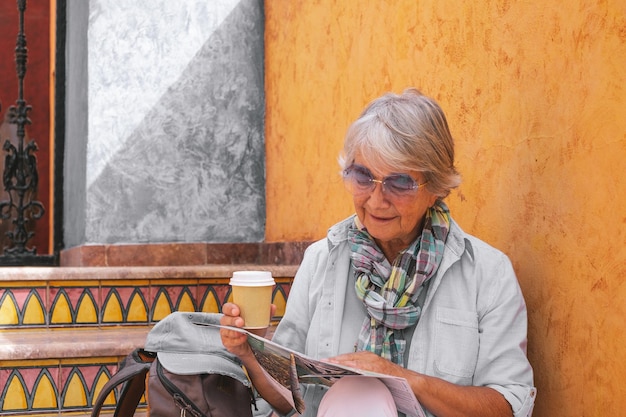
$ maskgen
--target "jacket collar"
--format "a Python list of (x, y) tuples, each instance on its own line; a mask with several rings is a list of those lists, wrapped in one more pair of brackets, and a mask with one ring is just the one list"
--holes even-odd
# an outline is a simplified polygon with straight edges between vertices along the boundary
[(353, 223), (356, 214), (354, 214), (336, 224), (332, 226), (328, 229), (327, 238), (330, 249), (348, 240), (348, 233), (349, 229)]

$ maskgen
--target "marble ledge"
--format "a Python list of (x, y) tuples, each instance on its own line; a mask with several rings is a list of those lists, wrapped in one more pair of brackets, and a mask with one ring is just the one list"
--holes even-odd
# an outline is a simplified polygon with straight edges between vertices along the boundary
[(297, 241), (293, 242), (227, 243), (172, 243), (126, 244), (88, 245), (73, 247), (60, 252), (60, 265), (65, 266), (168, 266), (241, 264), (284, 265), (295, 265), (301, 262), (304, 252), (313, 241)]
[(125, 356), (136, 348), (144, 346), (146, 336), (151, 327), (129, 327), (109, 329), (52, 329), (32, 331), (0, 330), (0, 361), (21, 360), (56, 359), (107, 357)]
[(274, 278), (293, 278), (299, 265), (270, 265), (248, 264), (229, 264), (227, 265), (202, 265), (180, 266), (141, 266), (101, 267), (0, 267), (0, 282), (27, 281), (69, 281), (92, 280), (165, 279), (220, 279), (229, 278), (235, 270), (258, 270), (271, 271)]
[[(87, 328), (79, 329), (64, 328), (40, 330), (0, 330), (0, 361), (11, 361), (90, 358), (99, 357), (123, 357), (137, 348), (145, 346), (145, 340), (152, 326), (120, 326), (113, 328)], [(265, 337), (271, 339), (275, 331), (277, 323), (273, 323), (266, 332)]]

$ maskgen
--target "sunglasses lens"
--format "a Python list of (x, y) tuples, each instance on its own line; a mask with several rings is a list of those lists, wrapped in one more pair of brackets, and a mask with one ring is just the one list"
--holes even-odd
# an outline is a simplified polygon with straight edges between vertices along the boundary
[(355, 193), (359, 193), (371, 191), (372, 187), (374, 184), (372, 181), (372, 177), (369, 171), (362, 167), (353, 165), (344, 171), (344, 179), (346, 180), (346, 184), (349, 188), (351, 192)]
[(392, 193), (398, 195), (402, 195), (411, 192), (417, 188), (417, 184), (410, 176), (406, 175), (393, 175), (388, 177), (384, 180), (386, 188)]
[(352, 181), (354, 181), (357, 186), (365, 188), (370, 188), (373, 183), (371, 174), (367, 171), (361, 168), (355, 167), (352, 171)]

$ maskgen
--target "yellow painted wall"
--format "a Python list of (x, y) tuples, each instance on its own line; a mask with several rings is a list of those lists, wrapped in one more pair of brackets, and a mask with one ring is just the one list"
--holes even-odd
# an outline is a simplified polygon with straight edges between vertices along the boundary
[(266, 3), (267, 185), (267, 242), (322, 238), (328, 226), (351, 213), (351, 202), (340, 182), (336, 160), (347, 127), (368, 101), (389, 90), (398, 92), (410, 85), (437, 99), (446, 112), (457, 144), (458, 162), (465, 183), (447, 199), (454, 216), (464, 229), (508, 253), (514, 264), (529, 307), (529, 356), (535, 368), (539, 393), (534, 417), (622, 416), (626, 407), (626, 184), (626, 4), (624, 0), (572, 0), (565, 2), (490, 0), (472, 1), (444, 0), (351, 1), (343, 0), (270, 0)]

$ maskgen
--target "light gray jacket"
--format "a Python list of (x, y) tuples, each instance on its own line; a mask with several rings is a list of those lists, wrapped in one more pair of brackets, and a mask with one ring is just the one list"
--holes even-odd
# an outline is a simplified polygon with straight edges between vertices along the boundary
[[(408, 369), (462, 385), (487, 386), (501, 392), (512, 406), (515, 417), (531, 417), (536, 391), (533, 385), (533, 372), (526, 356), (527, 314), (525, 302), (511, 264), (506, 255), (476, 238), (463, 232), (453, 220), (448, 236), (441, 265), (431, 281), (420, 319), (413, 334), (408, 354)], [(307, 249), (289, 294), (286, 311), (273, 337), (274, 341), (314, 358), (324, 358), (353, 351), (366, 312), (360, 300), (356, 297), (350, 263), (350, 246), (348, 242), (348, 230), (352, 221), (351, 217), (330, 228), (327, 237), (313, 244)], [(304, 386), (306, 408), (305, 416), (315, 416), (325, 388)]]

